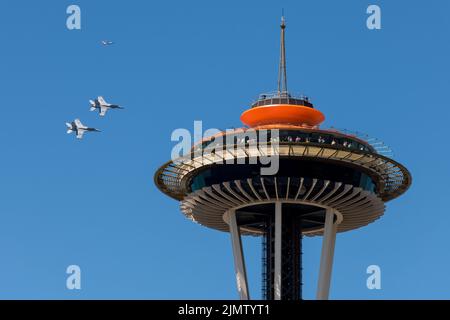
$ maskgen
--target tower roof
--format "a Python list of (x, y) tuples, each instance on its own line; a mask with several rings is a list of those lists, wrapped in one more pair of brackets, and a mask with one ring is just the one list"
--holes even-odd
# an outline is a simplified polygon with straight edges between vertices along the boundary
[(282, 125), (294, 125), (304, 127), (316, 127), (325, 120), (324, 115), (319, 111), (315, 109), (308, 97), (304, 96), (295, 97), (288, 92), (287, 77), (285, 36), (286, 26), (284, 16), (282, 16), (280, 27), (281, 28), (280, 51), (280, 55), (278, 75), (278, 87), (276, 93), (265, 94), (261, 94), (258, 99), (252, 104), (251, 109), (245, 111), (241, 116), (241, 121), (246, 125), (250, 127), (279, 124)]

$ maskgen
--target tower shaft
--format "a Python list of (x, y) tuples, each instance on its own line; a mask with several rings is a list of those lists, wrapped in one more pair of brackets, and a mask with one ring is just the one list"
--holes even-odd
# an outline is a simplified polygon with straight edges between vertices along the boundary
[[(292, 212), (282, 212), (281, 227), (281, 278), (280, 280), (281, 292), (280, 296), (281, 300), (298, 300), (302, 298), (302, 261), (301, 257), (302, 253), (301, 216)], [(276, 234), (275, 229), (276, 227), (275, 214), (267, 217), (265, 224), (265, 233), (263, 237), (263, 294), (264, 299), (271, 300), (276, 299), (275, 293), (276, 287), (275, 255), (276, 249)]]

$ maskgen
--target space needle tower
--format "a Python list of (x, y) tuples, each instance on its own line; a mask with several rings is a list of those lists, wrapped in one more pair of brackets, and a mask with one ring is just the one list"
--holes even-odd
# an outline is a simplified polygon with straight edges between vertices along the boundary
[[(241, 116), (243, 128), (223, 131), (195, 143), (189, 153), (166, 163), (157, 170), (154, 177), (156, 185), (163, 193), (180, 202), (180, 209), (187, 218), (203, 226), (230, 233), (239, 296), (243, 301), (250, 298), (241, 236), (257, 236), (262, 238), (263, 264), (263, 298), (270, 300), (297, 300), (302, 298), (302, 240), (304, 236), (322, 236), (322, 247), (316, 298), (322, 300), (328, 299), (329, 295), (336, 234), (363, 227), (380, 218), (385, 213), (385, 203), (402, 195), (410, 186), (412, 179), (410, 174), (404, 166), (392, 159), (388, 148), (381, 142), (364, 135), (343, 130), (319, 128), (325, 117), (307, 97), (289, 94), (287, 83), (285, 39), (286, 24), (282, 17), (278, 89), (275, 93), (261, 94)], [(262, 174), (265, 164), (253, 160), (262, 155), (277, 157), (279, 170), (272, 174)], [(262, 148), (261, 135), (241, 141), (241, 136), (268, 131), (267, 140), (271, 148)]]

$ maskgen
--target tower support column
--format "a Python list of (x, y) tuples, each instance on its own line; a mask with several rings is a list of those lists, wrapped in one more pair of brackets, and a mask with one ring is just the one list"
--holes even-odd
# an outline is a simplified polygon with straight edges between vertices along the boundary
[(232, 209), (228, 211), (230, 232), (231, 236), (234, 261), (236, 277), (237, 286), (239, 294), (241, 300), (250, 300), (247, 277), (244, 258), (243, 253), (242, 242), (241, 238), (240, 229), (237, 222), (236, 211)]
[(274, 263), (274, 300), (281, 300), (282, 288), (282, 228), (282, 204), (279, 200), (275, 204), (275, 226)]
[(332, 269), (336, 236), (337, 229), (337, 225), (334, 221), (334, 211), (331, 209), (327, 209), (326, 213), (324, 233), (323, 237), (321, 257), (320, 264), (318, 285), (317, 292), (316, 300), (328, 300), (331, 280)]

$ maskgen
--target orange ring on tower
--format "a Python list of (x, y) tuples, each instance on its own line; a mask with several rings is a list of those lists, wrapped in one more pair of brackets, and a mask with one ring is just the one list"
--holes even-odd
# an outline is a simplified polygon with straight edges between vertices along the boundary
[(244, 124), (250, 127), (272, 124), (285, 124), (298, 125), (317, 126), (325, 120), (324, 114), (318, 110), (308, 107), (299, 105), (277, 104), (269, 105), (252, 108), (243, 112), (240, 118)]

